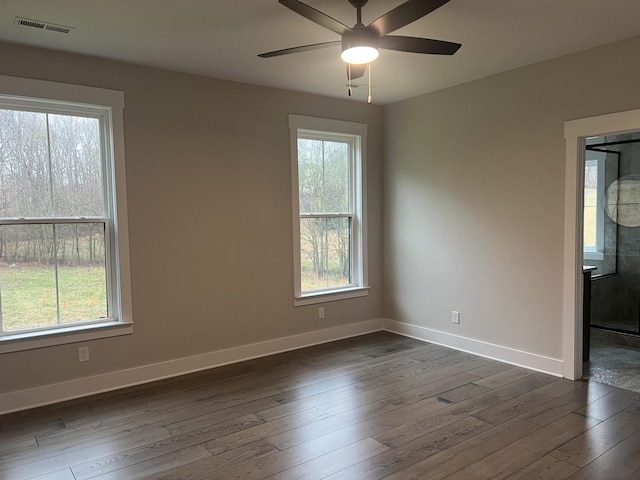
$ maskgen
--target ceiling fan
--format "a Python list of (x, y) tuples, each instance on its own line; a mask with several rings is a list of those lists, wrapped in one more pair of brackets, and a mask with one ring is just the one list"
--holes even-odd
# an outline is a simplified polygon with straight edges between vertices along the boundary
[(378, 57), (378, 49), (383, 49), (422, 54), (453, 55), (460, 48), (462, 44), (445, 41), (414, 37), (387, 35), (425, 16), (448, 2), (450, 0), (409, 0), (386, 13), (368, 25), (363, 25), (361, 10), (369, 0), (347, 0), (356, 10), (357, 20), (354, 26), (350, 27), (318, 10), (298, 0), (278, 0), (281, 4), (311, 21), (340, 35), (341, 40), (300, 46), (259, 54), (259, 57), (267, 58), (303, 52), (340, 45), (342, 49), (341, 57), (347, 63), (348, 81), (363, 76), (367, 65)]

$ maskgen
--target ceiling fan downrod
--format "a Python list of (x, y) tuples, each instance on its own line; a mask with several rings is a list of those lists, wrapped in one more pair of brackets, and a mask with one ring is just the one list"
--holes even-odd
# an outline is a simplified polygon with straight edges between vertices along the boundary
[(356, 12), (357, 16), (356, 25), (363, 25), (362, 22), (362, 17), (361, 10), (364, 5), (369, 1), (367, 0), (349, 0), (349, 2), (355, 9), (356, 7)]

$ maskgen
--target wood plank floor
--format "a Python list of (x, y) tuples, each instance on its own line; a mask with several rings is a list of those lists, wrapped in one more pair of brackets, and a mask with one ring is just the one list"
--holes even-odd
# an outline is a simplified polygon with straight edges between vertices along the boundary
[(595, 382), (569, 381), (396, 335), (381, 332), (213, 369), (179, 378), (0, 417), (0, 479), (78, 480), (93, 479), (222, 479), (226, 480), (295, 479), (365, 480), (450, 479), (640, 479), (640, 394)]

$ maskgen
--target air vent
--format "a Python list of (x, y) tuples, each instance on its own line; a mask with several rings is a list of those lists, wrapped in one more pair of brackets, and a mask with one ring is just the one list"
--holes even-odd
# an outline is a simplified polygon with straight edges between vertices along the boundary
[(69, 34), (73, 33), (74, 29), (73, 27), (64, 26), (41, 21), (40, 20), (30, 19), (22, 17), (16, 17), (15, 22), (16, 25), (29, 27), (49, 31), (61, 33), (65, 34)]

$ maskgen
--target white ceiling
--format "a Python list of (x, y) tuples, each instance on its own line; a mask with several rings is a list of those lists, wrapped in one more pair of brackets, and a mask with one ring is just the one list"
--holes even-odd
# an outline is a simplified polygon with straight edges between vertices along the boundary
[[(267, 59), (257, 57), (258, 53), (312, 43), (339, 40), (339, 36), (314, 24), (272, 0), (1, 0), (0, 5), (0, 40), (86, 54), (242, 82), (347, 98), (346, 70), (339, 56), (339, 47)], [(452, 57), (431, 56), (382, 50), (372, 69), (373, 98), (375, 103), (385, 104), (640, 34), (640, 0), (452, 0), (439, 9), (393, 34), (426, 37), (462, 43), (462, 48)], [(355, 9), (345, 0), (305, 0), (306, 3), (348, 25), (355, 24)], [(14, 25), (17, 16), (73, 27), (74, 33), (69, 35)], [(363, 9), (363, 23), (368, 24), (404, 0), (371, 0)], [(366, 88), (356, 88), (354, 100), (366, 101)], [(367, 83), (366, 76), (358, 82)]]

